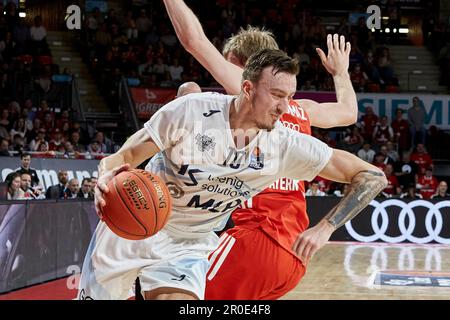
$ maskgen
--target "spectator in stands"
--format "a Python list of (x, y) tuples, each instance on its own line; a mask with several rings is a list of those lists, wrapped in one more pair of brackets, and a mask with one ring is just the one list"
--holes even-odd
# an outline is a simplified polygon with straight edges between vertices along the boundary
[(15, 136), (14, 134), (12, 146), (11, 148), (13, 152), (14, 151), (19, 152), (19, 154), (23, 153), (25, 149), (25, 143), (24, 139), (20, 134), (16, 134)]
[(365, 87), (368, 80), (368, 77), (366, 73), (361, 69), (361, 65), (359, 64), (355, 64), (350, 72), (350, 78), (353, 86), (356, 92), (363, 92), (365, 91)]
[(21, 167), (19, 170), (15, 171), (20, 174), (26, 173), (30, 175), (31, 179), (31, 187), (35, 187), (39, 185), (40, 181), (38, 177), (37, 172), (35, 169), (31, 168), (31, 155), (28, 153), (22, 153), (21, 156)]
[(415, 162), (417, 165), (419, 169), (419, 174), (424, 174), (427, 167), (432, 167), (433, 165), (433, 161), (431, 157), (427, 152), (424, 144), (420, 143), (419, 143), (416, 148), (415, 152), (411, 154), (411, 160)]
[(394, 160), (394, 159), (389, 156), (388, 151), (387, 144), (380, 146), (380, 153), (385, 157), (384, 162), (386, 165), (389, 164), (393, 165), (395, 161)]
[(46, 129), (44, 128), (40, 128), (38, 132), (38, 133), (37, 137), (30, 142), (29, 147), (30, 151), (38, 151), (39, 145), (42, 144), (47, 144), (47, 148), (48, 147), (48, 143), (46, 140)]
[(394, 132), (392, 128), (389, 124), (387, 116), (383, 116), (380, 120), (379, 124), (376, 125), (373, 131), (373, 142), (379, 147), (385, 144), (389, 141), (393, 141), (394, 137)]
[(165, 65), (163, 58), (158, 58), (156, 64), (153, 65), (153, 72), (157, 77), (159, 82), (165, 78), (165, 75), (168, 71), (168, 67), (166, 63)]
[(368, 141), (364, 141), (363, 146), (358, 152), (357, 155), (358, 157), (367, 162), (372, 163), (375, 155), (375, 152), (372, 148), (371, 150), (371, 145)]
[(136, 20), (136, 27), (139, 32), (139, 38), (143, 40), (148, 32), (149, 32), (152, 25), (151, 21), (148, 17), (145, 9), (141, 9), (139, 17)]
[(173, 60), (173, 64), (168, 67), (168, 68), (171, 78), (172, 81), (180, 82), (181, 80), (181, 74), (183, 73), (184, 69), (179, 63), (178, 59), (174, 58)]
[(42, 125), (42, 127), (46, 129), (47, 132), (49, 132), (55, 127), (54, 122), (52, 115), (52, 113), (48, 111), (48, 112), (45, 113)]
[(405, 190), (411, 184), (415, 185), (416, 178), (419, 172), (419, 168), (415, 162), (411, 160), (409, 151), (404, 151), (402, 155), (402, 160), (395, 163), (394, 167), (394, 171), (399, 181), (400, 186)]
[(53, 131), (52, 138), (49, 143), (49, 150), (52, 151), (56, 151), (61, 144), (62, 146), (64, 142), (61, 130), (57, 127), (53, 129)]
[(94, 141), (98, 142), (100, 149), (100, 153), (106, 153), (110, 152), (112, 142), (108, 139), (107, 139), (102, 131), (97, 131), (95, 134)]
[(73, 178), (71, 179), (70, 179), (66, 188), (64, 192), (64, 198), (67, 199), (73, 199), (77, 198), (80, 188), (78, 179), (74, 178)]
[(359, 131), (359, 128), (356, 126), (351, 127), (347, 129), (347, 134), (345, 138), (344, 137), (343, 149), (349, 152), (356, 154), (356, 153), (361, 147), (364, 141), (363, 137), (362, 136)]
[(400, 151), (407, 150), (410, 148), (410, 131), (409, 124), (407, 120), (403, 118), (404, 111), (401, 109), (397, 109), (396, 112), (396, 118), (392, 121), (392, 125), (391, 125), (394, 132), (394, 140), (398, 145), (398, 149), (399, 147)]
[(61, 169), (58, 173), (58, 179), (59, 183), (57, 185), (51, 186), (47, 189), (46, 194), (46, 198), (49, 199), (59, 199), (64, 198), (64, 192), (66, 189), (68, 181), (68, 175), (67, 171)]
[(319, 183), (316, 181), (312, 181), (310, 184), (309, 188), (306, 193), (305, 195), (308, 196), (325, 196), (326, 194), (322, 191), (320, 191), (319, 187)]
[(21, 179), (20, 174), (16, 173), (14, 173), (11, 177), (10, 181), (8, 182), (7, 189), (7, 200), (15, 200), (20, 199), (23, 195), (24, 192), (20, 189), (21, 183)]
[(326, 194), (328, 194), (330, 190), (331, 181), (319, 176), (318, 176), (313, 180), (317, 182), (319, 186), (319, 190), (325, 193)]
[(397, 162), (399, 159), (399, 155), (397, 151), (395, 149), (395, 145), (393, 142), (389, 141), (386, 144), (387, 152), (387, 156), (393, 160), (393, 162)]
[(6, 109), (3, 109), (1, 114), (0, 121), (0, 126), (1, 126), (5, 128), (7, 132), (11, 130), (12, 124), (9, 119), (10, 119), (9, 112), (9, 110), (5, 108)]
[(84, 145), (80, 143), (80, 136), (79, 132), (75, 131), (71, 133), (71, 139), (70, 141), (74, 151), (82, 153), (84, 153), (86, 150)]
[(22, 117), (15, 121), (15, 122), (12, 129), (10, 131), (10, 137), (14, 137), (17, 133), (18, 134), (24, 138), (25, 137), (27, 133), (26, 120), (26, 119)]
[(372, 164), (377, 167), (384, 171), (386, 164), (385, 162), (386, 158), (381, 152), (379, 152), (375, 154), (373, 163)]
[(95, 186), (96, 188), (98, 178), (96, 177), (91, 177), (91, 193), (94, 194), (95, 192)]
[(26, 137), (26, 141), (29, 142), (35, 139), (38, 135), (41, 128), (41, 121), (39, 118), (35, 118), (33, 121), (33, 125), (32, 129), (27, 132)]
[(43, 187), (39, 186), (32, 187), (32, 179), (29, 173), (23, 173), (19, 176), (21, 177), (20, 187), (23, 192), (20, 197), (21, 200), (41, 199), (45, 199), (45, 197), (43, 193), (42, 192), (42, 188)]
[(414, 183), (409, 185), (408, 185), (405, 193), (401, 194), (400, 198), (405, 199), (422, 199), (422, 195), (418, 193), (417, 192)]
[(77, 198), (86, 199), (93, 199), (94, 197), (93, 193), (91, 191), (91, 179), (89, 178), (84, 178), (82, 181), (81, 187), (77, 195)]
[(360, 123), (362, 130), (362, 134), (366, 141), (372, 141), (372, 137), (374, 129), (378, 122), (378, 117), (373, 111), (372, 107), (369, 106), (365, 108), (365, 113), (361, 118)]
[(7, 157), (12, 155), (10, 153), (9, 150), (9, 144), (8, 140), (4, 139), (1, 139), (0, 148), (0, 157), (7, 156)]
[(67, 110), (63, 110), (61, 113), (60, 117), (56, 120), (56, 124), (55, 125), (58, 129), (62, 130), (64, 123), (69, 123), (70, 119), (69, 118), (69, 111)]
[(413, 97), (413, 105), (408, 111), (408, 119), (411, 137), (411, 146), (415, 146), (420, 143), (425, 143), (426, 135), (426, 131), (424, 126), (425, 122), (426, 112), (422, 102), (418, 97)]
[(126, 35), (128, 40), (133, 43), (134, 42), (138, 39), (138, 36), (139, 32), (137, 28), (136, 23), (134, 19), (130, 19), (126, 30)]
[(448, 199), (450, 198), (450, 194), (448, 192), (447, 194), (448, 186), (446, 181), (441, 181), (438, 186), (436, 194), (435, 194), (430, 198), (433, 199)]
[(371, 82), (375, 83), (376, 84), (380, 84), (381, 81), (379, 73), (377, 68), (375, 64), (375, 59), (372, 51), (370, 51), (366, 54), (363, 65), (363, 70), (366, 74)]
[(425, 170), (425, 175), (423, 175), (419, 176), (417, 183), (416, 188), (420, 190), (420, 194), (422, 195), (423, 199), (430, 199), (432, 195), (434, 195), (436, 192), (438, 185), (438, 180), (433, 175), (433, 168), (428, 166)]
[(37, 118), (42, 122), (44, 122), (45, 115), (50, 112), (52, 119), (56, 118), (54, 112), (51, 111), (48, 104), (46, 100), (42, 100), (39, 106), (39, 108), (36, 114), (36, 118)]
[(392, 165), (388, 163), (385, 167), (384, 172), (388, 181), (388, 185), (387, 186), (381, 193), (386, 197), (392, 197), (401, 194), (401, 189), (397, 178), (393, 173), (394, 170)]
[(42, 24), (42, 20), (41, 16), (36, 16), (34, 19), (34, 24), (30, 29), (31, 45), (31, 49), (34, 55), (38, 56), (41, 55), (45, 55), (49, 54), (48, 46), (46, 40), (47, 33), (46, 29)]
[(9, 118), (10, 128), (11, 130), (14, 124), (20, 117), (21, 113), (21, 109), (19, 103), (16, 101), (11, 101), (8, 106), (9, 114)]
[(378, 71), (380, 75), (382, 84), (386, 84), (395, 83), (394, 72), (392, 67), (391, 66), (391, 61), (389, 49), (385, 47), (381, 47), (378, 51), (377, 66)]

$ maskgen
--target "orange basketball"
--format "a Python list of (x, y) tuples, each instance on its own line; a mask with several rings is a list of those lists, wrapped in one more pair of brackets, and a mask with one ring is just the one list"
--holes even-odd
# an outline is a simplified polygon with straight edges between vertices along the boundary
[(103, 195), (107, 205), (102, 209), (104, 221), (113, 232), (122, 237), (131, 240), (141, 240), (152, 236), (164, 227), (167, 221), (171, 211), (171, 201), (170, 194), (165, 184), (158, 176), (154, 175), (147, 171), (135, 169), (136, 170), (125, 171), (118, 174), (108, 184), (109, 192)]

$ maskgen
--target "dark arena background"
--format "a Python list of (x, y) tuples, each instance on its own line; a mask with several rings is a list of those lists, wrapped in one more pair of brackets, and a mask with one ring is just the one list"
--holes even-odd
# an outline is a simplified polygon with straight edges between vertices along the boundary
[[(163, 105), (175, 98), (177, 89), (183, 82), (196, 81), (204, 91), (225, 92), (214, 79), (180, 44), (161, 0), (74, 1), (0, 0), (0, 300), (33, 299), (67, 300), (76, 298), (79, 275), (87, 248), (98, 221), (94, 206), (93, 194), (99, 160), (113, 153)], [(296, 98), (327, 102), (336, 102), (334, 81), (323, 66), (314, 48), (327, 49), (326, 34), (342, 34), (351, 44), (349, 75), (357, 96), (359, 114), (357, 122), (351, 126), (328, 129), (312, 128), (312, 135), (332, 147), (348, 151), (384, 170), (390, 184), (360, 215), (335, 232), (328, 243), (314, 256), (303, 281), (281, 299), (297, 300), (314, 299), (450, 299), (450, 199), (447, 187), (450, 177), (450, 2), (446, 0), (380, 0), (358, 1), (285, 0), (271, 1), (243, 0), (185, 0), (187, 4), (198, 17), (208, 38), (220, 52), (225, 40), (249, 25), (272, 31), (281, 49), (300, 62)], [(307, 184), (307, 207), (312, 227), (343, 197), (346, 186), (318, 177)]]

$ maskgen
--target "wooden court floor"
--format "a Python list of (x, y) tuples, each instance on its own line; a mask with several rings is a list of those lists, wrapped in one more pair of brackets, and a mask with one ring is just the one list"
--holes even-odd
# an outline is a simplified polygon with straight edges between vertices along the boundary
[[(390, 244), (368, 244), (348, 242), (329, 242), (312, 259), (302, 280), (297, 287), (282, 298), (292, 300), (323, 299), (337, 300), (341, 299), (375, 299), (379, 300), (396, 299), (450, 300), (450, 246), (440, 245)], [(380, 273), (404, 277), (400, 279), (380, 281)], [(431, 282), (440, 284), (440, 286), (429, 286), (431, 280), (428, 276), (437, 277)]]

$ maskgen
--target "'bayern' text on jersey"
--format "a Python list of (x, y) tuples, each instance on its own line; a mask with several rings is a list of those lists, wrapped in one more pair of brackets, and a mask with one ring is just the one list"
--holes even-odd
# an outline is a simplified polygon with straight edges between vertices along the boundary
[[(305, 189), (304, 182), (293, 178), (283, 177), (272, 184), (266, 189), (244, 203), (242, 207), (235, 210), (232, 215), (233, 221), (236, 226), (256, 227), (262, 230), (288, 251), (292, 252), (292, 245), (299, 233), (304, 231), (309, 226), (309, 220), (306, 209)], [(288, 112), (282, 115), (280, 122), (287, 128), (309, 135), (311, 134), (311, 128), (309, 118), (307, 114), (296, 101), (292, 100)]]
[(231, 212), (243, 203), (281, 177), (290, 177), (300, 180), (311, 180), (322, 170), (332, 155), (332, 149), (319, 140), (286, 128), (281, 123), (277, 123), (272, 131), (260, 130), (254, 139), (243, 148), (237, 150), (229, 124), (229, 109), (236, 97), (214, 93), (189, 94), (174, 100), (159, 110), (144, 126), (153, 140), (162, 151), (150, 160), (146, 169), (157, 174), (165, 181), (172, 195), (173, 209), (165, 230), (193, 237), (215, 230), (221, 230)]

